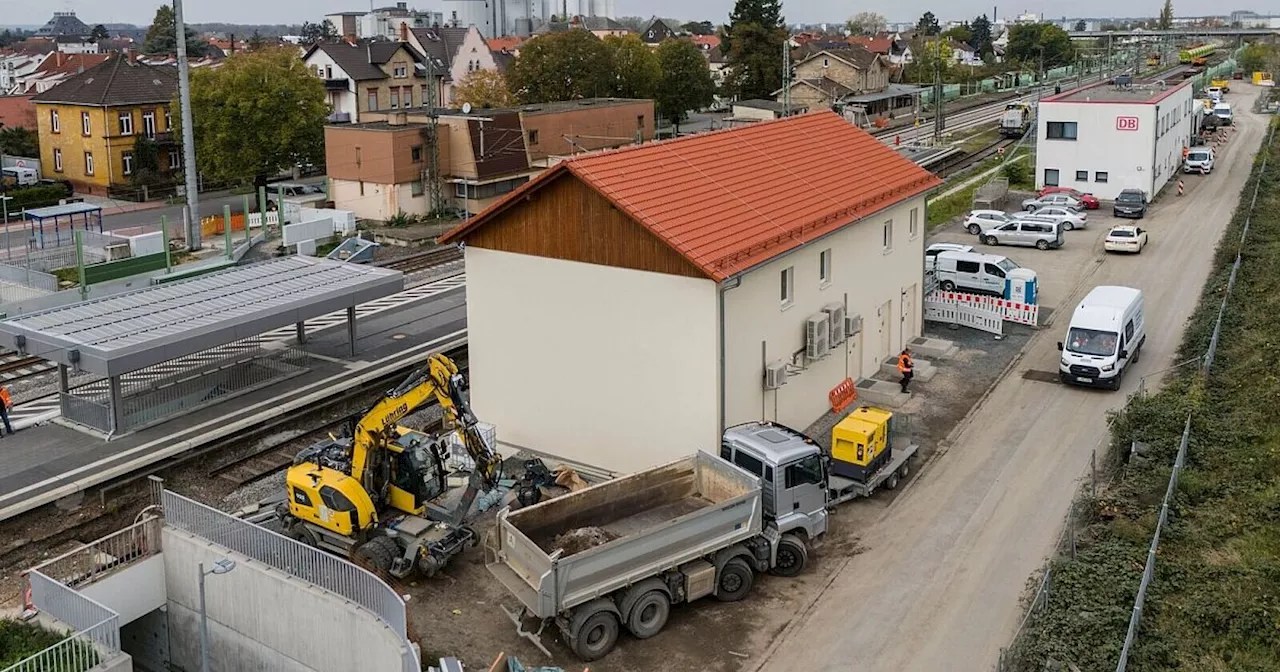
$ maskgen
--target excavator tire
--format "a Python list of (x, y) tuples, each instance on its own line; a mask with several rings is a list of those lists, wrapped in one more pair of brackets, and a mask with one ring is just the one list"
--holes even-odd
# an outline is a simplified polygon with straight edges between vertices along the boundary
[(392, 566), (395, 557), (399, 554), (399, 550), (394, 540), (388, 537), (375, 537), (356, 549), (356, 555), (381, 571), (389, 571)]

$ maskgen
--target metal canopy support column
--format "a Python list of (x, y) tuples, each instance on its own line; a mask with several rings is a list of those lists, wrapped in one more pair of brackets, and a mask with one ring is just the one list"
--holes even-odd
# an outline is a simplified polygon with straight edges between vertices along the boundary
[(301, 321), (296, 323), (296, 337), (299, 344), (306, 344), (306, 335), (305, 322)]
[(69, 382), (68, 369), (65, 364), (58, 364), (59, 382), (59, 393), (66, 394), (69, 390)]
[(111, 416), (110, 421), (111, 430), (108, 434), (108, 437), (121, 433), (124, 428), (124, 422), (120, 375), (109, 377), (109, 388), (110, 392), (109, 401), (110, 412)]
[(353, 306), (347, 308), (347, 321), (350, 355), (355, 358), (356, 355), (357, 330), (356, 327), (356, 308)]

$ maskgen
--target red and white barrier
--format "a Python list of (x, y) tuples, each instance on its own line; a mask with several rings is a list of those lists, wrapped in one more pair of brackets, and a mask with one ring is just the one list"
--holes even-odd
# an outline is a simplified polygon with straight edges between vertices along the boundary
[(939, 303), (960, 303), (980, 307), (1001, 313), (1006, 321), (1034, 326), (1038, 325), (1038, 305), (1016, 302), (998, 297), (951, 291), (937, 291), (928, 296), (927, 300)]

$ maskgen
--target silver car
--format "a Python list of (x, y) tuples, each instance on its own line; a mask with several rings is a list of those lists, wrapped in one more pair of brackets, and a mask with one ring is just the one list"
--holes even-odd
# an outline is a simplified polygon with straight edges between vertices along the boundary
[(1088, 222), (1088, 215), (1084, 212), (1061, 206), (1046, 206), (1033, 211), (1027, 214), (1016, 217), (1020, 220), (1047, 221), (1062, 224), (1064, 229), (1068, 231), (1087, 228)]
[(981, 242), (987, 245), (999, 245), (1032, 246), (1042, 250), (1062, 247), (1064, 240), (1062, 233), (1064, 227), (1058, 223), (1018, 220), (984, 231), (980, 238)]
[(1085, 209), (1084, 204), (1079, 200), (1068, 194), (1062, 193), (1051, 193), (1044, 196), (1025, 199), (1022, 203), (1022, 209), (1025, 211), (1034, 211), (1044, 207), (1057, 206), (1071, 208), (1077, 210), (1081, 210)]

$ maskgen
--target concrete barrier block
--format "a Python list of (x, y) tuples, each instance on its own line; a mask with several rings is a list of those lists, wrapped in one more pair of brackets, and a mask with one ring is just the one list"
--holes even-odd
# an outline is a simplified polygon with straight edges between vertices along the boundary
[(899, 408), (911, 399), (912, 393), (901, 393), (899, 382), (873, 379), (869, 378), (861, 378), (856, 383), (859, 399), (868, 404), (890, 408)]
[(959, 351), (959, 347), (949, 340), (921, 336), (911, 340), (910, 347), (914, 354), (933, 360), (944, 360), (955, 356)]

